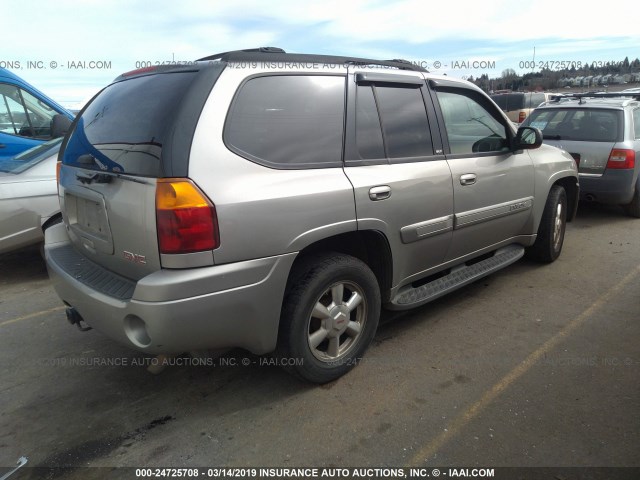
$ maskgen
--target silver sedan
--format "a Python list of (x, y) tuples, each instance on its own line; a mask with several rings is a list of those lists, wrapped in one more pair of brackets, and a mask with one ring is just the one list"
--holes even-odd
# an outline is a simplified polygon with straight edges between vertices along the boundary
[(57, 156), (63, 139), (58, 138), (37, 146), (14, 157), (0, 160), (0, 254), (43, 241), (43, 227), (56, 219), (59, 214), (59, 202), (57, 196), (56, 169)]

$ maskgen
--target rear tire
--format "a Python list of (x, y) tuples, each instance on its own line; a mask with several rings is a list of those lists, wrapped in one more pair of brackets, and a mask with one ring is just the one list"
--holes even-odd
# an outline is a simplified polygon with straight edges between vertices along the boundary
[(635, 192), (631, 202), (628, 204), (623, 206), (624, 210), (627, 215), (637, 218), (640, 218), (640, 186), (636, 186)]
[(303, 260), (294, 268), (283, 306), (276, 354), (285, 369), (299, 378), (315, 383), (325, 383), (337, 379), (357, 365), (374, 337), (380, 316), (381, 300), (377, 279), (368, 266), (356, 258), (344, 254), (335, 253), (311, 257)]
[(543, 263), (550, 263), (556, 260), (560, 255), (562, 249), (566, 227), (567, 207), (567, 199), (565, 189), (558, 185), (553, 185), (550, 191), (545, 206), (539, 227), (536, 241), (527, 251), (527, 257), (535, 261)]

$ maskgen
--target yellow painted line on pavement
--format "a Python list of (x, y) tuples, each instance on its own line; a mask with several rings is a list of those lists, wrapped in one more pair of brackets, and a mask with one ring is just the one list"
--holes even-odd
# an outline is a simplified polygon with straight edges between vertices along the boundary
[(0, 323), (0, 327), (21, 321), (47, 314), (62, 310), (67, 307), (62, 306), (58, 306), (60, 307), (56, 307), (27, 315), (8, 320), (4, 321)]
[(532, 368), (539, 360), (590, 318), (593, 314), (608, 302), (640, 274), (640, 264), (617, 284), (602, 295), (588, 308), (570, 322), (559, 332), (531, 354), (497, 383), (490, 388), (479, 400), (468, 408), (448, 425), (445, 430), (419, 450), (412, 459), (411, 466), (421, 466), (474, 419), (504, 391)]

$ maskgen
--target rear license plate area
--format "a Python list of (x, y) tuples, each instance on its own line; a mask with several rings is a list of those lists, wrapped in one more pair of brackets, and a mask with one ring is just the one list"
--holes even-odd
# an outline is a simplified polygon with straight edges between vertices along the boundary
[(110, 232), (108, 224), (108, 220), (104, 203), (102, 199), (93, 199), (81, 197), (67, 192), (65, 195), (65, 207), (70, 227), (78, 231), (83, 234), (105, 241), (109, 241), (110, 237)]

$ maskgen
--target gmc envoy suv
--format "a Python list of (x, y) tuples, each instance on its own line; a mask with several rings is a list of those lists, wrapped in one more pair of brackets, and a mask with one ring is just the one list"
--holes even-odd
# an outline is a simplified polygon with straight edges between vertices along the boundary
[(484, 92), (467, 82), (433, 74), (406, 61), (296, 54), (269, 47), (218, 54), (187, 65), (148, 68), (123, 74), (95, 96), (79, 114), (66, 137), (60, 153), (59, 193), (63, 222), (47, 230), (45, 251), (50, 276), (72, 323), (94, 327), (115, 340), (149, 354), (170, 354), (237, 347), (298, 362), (284, 362), (293, 374), (318, 384), (338, 378), (358, 362), (374, 337), (382, 308), (399, 310), (417, 307), (515, 262), (524, 255), (548, 263), (560, 256), (567, 221), (575, 215), (579, 192), (576, 164), (570, 154), (543, 144), (540, 130), (530, 127), (516, 129)]

